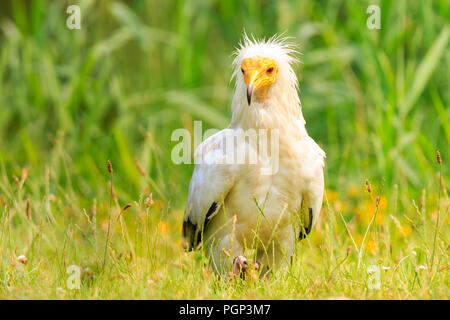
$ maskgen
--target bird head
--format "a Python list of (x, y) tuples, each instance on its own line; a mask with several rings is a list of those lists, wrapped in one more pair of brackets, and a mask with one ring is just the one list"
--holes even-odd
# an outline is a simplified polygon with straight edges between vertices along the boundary
[(295, 57), (296, 51), (294, 45), (283, 38), (275, 36), (267, 40), (259, 40), (251, 39), (244, 33), (244, 39), (240, 46), (235, 52), (236, 56), (234, 63), (235, 70), (234, 75), (237, 85), (236, 94), (244, 96), (248, 106), (252, 105), (252, 101), (259, 102), (263, 102), (275, 94), (284, 95), (289, 93), (297, 95), (298, 82), (292, 66), (297, 60)]

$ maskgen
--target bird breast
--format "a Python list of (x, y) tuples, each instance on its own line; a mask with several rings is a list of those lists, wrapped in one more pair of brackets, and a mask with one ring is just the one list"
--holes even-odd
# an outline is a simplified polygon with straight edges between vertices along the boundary
[(246, 242), (251, 240), (258, 225), (259, 235), (262, 239), (269, 238), (275, 225), (279, 230), (290, 226), (292, 221), (291, 214), (300, 211), (303, 191), (307, 189), (313, 180), (317, 165), (317, 160), (305, 139), (279, 139), (278, 170), (272, 174), (261, 174), (261, 164), (241, 165), (239, 179), (228, 195), (226, 201), (227, 214), (236, 215), (236, 235), (246, 238)]

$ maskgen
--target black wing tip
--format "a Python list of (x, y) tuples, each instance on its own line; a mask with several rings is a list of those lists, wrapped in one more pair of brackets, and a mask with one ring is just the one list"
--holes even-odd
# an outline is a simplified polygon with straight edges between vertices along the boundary
[(218, 206), (217, 202), (213, 202), (209, 209), (208, 210), (207, 215), (206, 213), (206, 218), (205, 222), (206, 224), (206, 220), (210, 218), (211, 215), (215, 213), (218, 207)]
[(308, 227), (302, 228), (299, 234), (299, 240), (303, 240), (304, 239), (310, 234), (312, 227), (313, 217), (313, 213), (312, 208), (309, 208), (309, 223)]
[[(192, 251), (197, 248), (202, 241), (202, 237), (201, 230), (197, 230), (197, 225), (193, 224), (190, 220), (188, 215), (187, 220), (183, 222), (183, 237), (186, 243), (185, 248), (188, 251)], [(218, 202), (213, 202), (206, 214), (203, 227), (203, 233), (211, 217), (218, 209)]]
[(194, 244), (196, 231), (196, 227), (188, 218), (187, 220), (183, 222), (183, 237), (185, 241), (185, 247), (186, 251), (192, 251), (196, 245)]

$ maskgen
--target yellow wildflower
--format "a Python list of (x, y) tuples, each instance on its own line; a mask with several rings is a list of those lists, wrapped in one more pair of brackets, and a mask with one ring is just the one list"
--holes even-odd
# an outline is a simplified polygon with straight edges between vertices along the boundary
[(327, 198), (329, 202), (333, 202), (337, 200), (338, 200), (339, 197), (337, 192), (331, 189), (327, 189), (325, 195), (323, 196)]
[(167, 229), (167, 226), (165, 222), (164, 221), (160, 221), (158, 224), (157, 229), (159, 233), (166, 233)]
[(353, 198), (358, 196), (358, 195), (361, 190), (357, 185), (350, 185), (347, 189), (347, 194), (348, 196)]
[(412, 228), (409, 226), (402, 226), (401, 229), (397, 229), (397, 234), (400, 236), (402, 236), (406, 238), (409, 237), (412, 232)]

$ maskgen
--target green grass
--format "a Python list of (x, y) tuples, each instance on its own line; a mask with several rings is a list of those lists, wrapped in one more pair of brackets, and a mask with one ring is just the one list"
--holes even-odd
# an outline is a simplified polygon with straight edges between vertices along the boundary
[[(67, 30), (66, 23), (68, 1), (18, 1), (7, 2), (0, 16), (0, 299), (34, 298), (129, 299), (139, 298), (217, 298), (320, 299), (342, 297), (361, 299), (449, 299), (449, 199), (445, 188), (449, 177), (450, 146), (450, 7), (448, 1), (380, 1), (382, 30), (366, 29), (368, 1), (163, 1), (81, 1), (82, 30)], [(299, 44), (301, 64), (297, 68), (302, 104), (309, 134), (327, 151), (326, 172), (327, 197), (317, 226), (308, 238), (298, 244), (293, 264), (286, 272), (278, 271), (268, 279), (228, 282), (216, 278), (206, 265), (201, 252), (185, 253), (181, 245), (181, 223), (192, 165), (173, 165), (169, 154), (176, 143), (170, 140), (173, 129), (186, 128), (192, 132), (194, 120), (203, 120), (203, 129), (225, 127), (230, 117), (232, 52), (240, 40), (244, 29), (260, 38), (283, 32)], [(81, 266), (83, 279), (80, 290), (67, 289), (69, 265)], [(369, 267), (373, 265), (380, 267), (381, 288), (371, 290), (367, 285)], [(114, 165), (113, 177), (107, 172), (107, 159)], [(436, 150), (440, 151), (443, 161), (440, 167), (436, 161)], [(372, 182), (372, 193), (366, 191), (365, 179)], [(22, 253), (28, 260), (25, 265), (16, 259)], [(145, 205), (150, 192), (153, 196), (153, 205)], [(142, 175), (136, 162), (146, 171)], [(124, 204), (133, 205), (123, 212)]]

